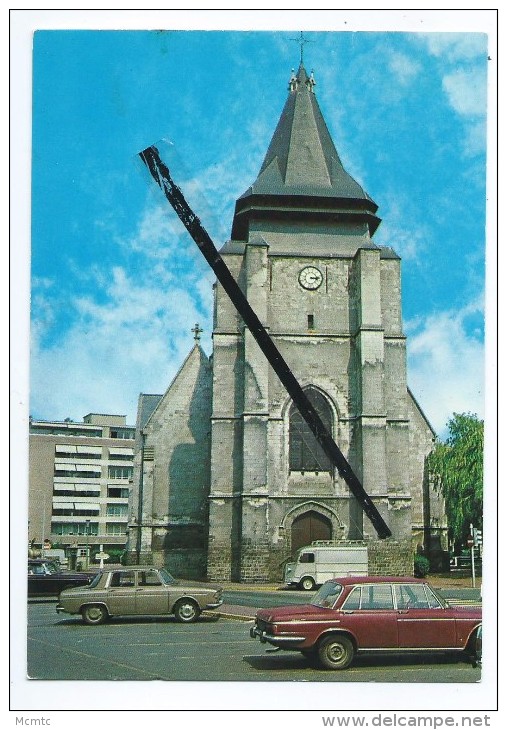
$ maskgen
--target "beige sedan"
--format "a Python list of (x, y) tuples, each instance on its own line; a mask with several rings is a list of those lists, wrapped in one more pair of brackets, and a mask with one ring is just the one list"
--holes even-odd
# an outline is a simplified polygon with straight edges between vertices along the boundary
[(179, 622), (188, 623), (196, 621), (203, 610), (215, 609), (222, 604), (222, 587), (205, 583), (189, 582), (176, 579), (164, 568), (159, 569), (152, 566), (130, 566), (122, 568), (107, 569), (100, 571), (88, 586), (63, 590), (60, 594), (56, 609), (58, 613), (81, 614), (84, 622), (91, 625), (97, 625), (103, 623), (111, 617), (148, 615), (157, 616), (173, 614)]

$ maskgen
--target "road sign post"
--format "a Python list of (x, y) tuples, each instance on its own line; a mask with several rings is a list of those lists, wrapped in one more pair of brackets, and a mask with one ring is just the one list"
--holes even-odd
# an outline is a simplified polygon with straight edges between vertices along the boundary
[(470, 525), (470, 535), (473, 537), (469, 541), (471, 544), (470, 551), (471, 549), (471, 561), (472, 583), (472, 587), (476, 588), (475, 587), (475, 582), (476, 584), (475, 577), (475, 542), (474, 540), (475, 532), (472, 522)]

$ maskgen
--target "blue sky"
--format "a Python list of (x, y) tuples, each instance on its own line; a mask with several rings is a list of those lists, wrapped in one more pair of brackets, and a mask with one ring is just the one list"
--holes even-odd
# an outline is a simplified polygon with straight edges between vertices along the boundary
[[(198, 321), (203, 329), (202, 347), (211, 353), (212, 274), (162, 196), (136, 161), (136, 152), (163, 138), (173, 142), (175, 177), (218, 246), (229, 237), (235, 200), (255, 179), (284, 104), (290, 72), (300, 61), (292, 19), (286, 30), (190, 31), (39, 30), (34, 36), (33, 59), (30, 414), (35, 418), (80, 420), (89, 411), (126, 414), (129, 423), (134, 423), (139, 392), (163, 393), (193, 344), (192, 326)], [(488, 68), (488, 36), (481, 32), (306, 31), (304, 62), (308, 71), (314, 70), (318, 100), (343, 164), (378, 204), (382, 223), (373, 240), (392, 247), (401, 255), (404, 329), (408, 337), (408, 385), (439, 435), (453, 412), (471, 411), (484, 417), (484, 344), (486, 161), (486, 91)]]

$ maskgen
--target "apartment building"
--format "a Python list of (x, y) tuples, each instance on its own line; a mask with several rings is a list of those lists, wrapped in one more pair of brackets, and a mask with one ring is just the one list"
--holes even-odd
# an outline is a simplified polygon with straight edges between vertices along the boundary
[(93, 556), (101, 549), (115, 557), (124, 548), (129, 517), (128, 509), (133, 470), (135, 427), (126, 425), (126, 416), (91, 413), (83, 417), (83, 422), (30, 420), (29, 437), (29, 544), (38, 549), (51, 546), (61, 547), (87, 562), (93, 562)]

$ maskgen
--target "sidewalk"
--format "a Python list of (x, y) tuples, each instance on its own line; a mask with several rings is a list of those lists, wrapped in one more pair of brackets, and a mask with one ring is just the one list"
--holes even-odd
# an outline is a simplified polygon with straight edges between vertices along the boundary
[[(456, 573), (436, 574), (431, 574), (425, 577), (427, 581), (433, 588), (472, 588), (472, 577), (463, 571), (456, 571)], [(226, 590), (243, 591), (265, 591), (290, 592), (294, 590), (293, 588), (288, 588), (285, 583), (240, 583), (219, 581), (220, 585)], [(475, 589), (480, 589), (482, 582), (481, 576), (476, 576), (475, 581)]]
[[(447, 574), (431, 575), (427, 577), (428, 583), (439, 592), (449, 593), (449, 599), (451, 603), (458, 603), (463, 605), (480, 603), (481, 578), (476, 576), (476, 585), (473, 589), (471, 576)], [(245, 606), (228, 603), (224, 603), (219, 609), (205, 613), (229, 619), (243, 621), (252, 621), (261, 606), (255, 607)], [(253, 583), (243, 583), (221, 582), (225, 591), (237, 591), (276, 592), (280, 595), (292, 593), (294, 591), (282, 583), (261, 584)], [(314, 593), (309, 593), (307, 599), (304, 593), (300, 591), (301, 603), (310, 602)], [(262, 603), (261, 598), (258, 603)]]

